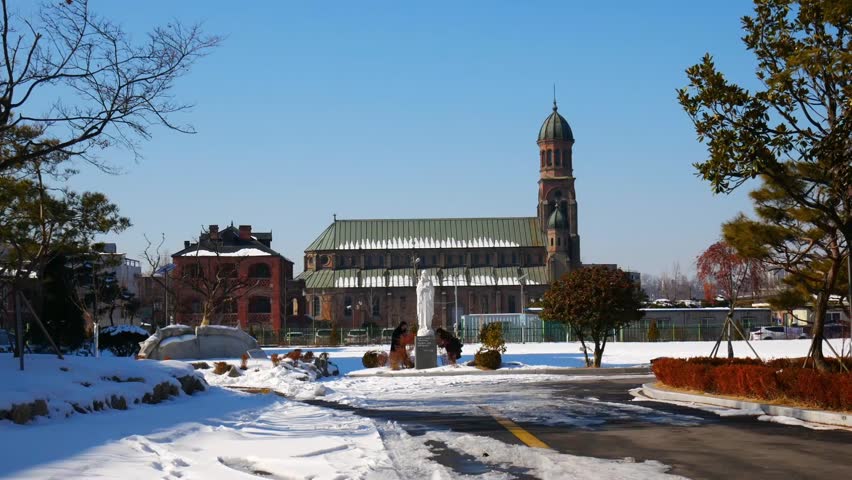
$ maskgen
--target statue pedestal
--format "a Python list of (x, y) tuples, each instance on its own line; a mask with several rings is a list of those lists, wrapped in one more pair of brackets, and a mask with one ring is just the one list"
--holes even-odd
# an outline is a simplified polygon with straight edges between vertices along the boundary
[(436, 339), (434, 333), (430, 331), (427, 334), (415, 336), (415, 369), (421, 369), (433, 368), (437, 367), (437, 352)]

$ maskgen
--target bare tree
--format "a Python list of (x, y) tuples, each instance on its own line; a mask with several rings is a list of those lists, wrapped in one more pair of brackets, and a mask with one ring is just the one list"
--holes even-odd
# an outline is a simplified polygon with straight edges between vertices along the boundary
[(244, 256), (226, 256), (221, 250), (221, 241), (210, 238), (209, 232), (202, 231), (194, 252), (186, 253), (184, 257), (193, 258), (193, 263), (186, 265), (178, 272), (177, 279), (180, 285), (186, 287), (201, 297), (201, 326), (209, 326), (214, 316), (220, 317), (215, 322), (220, 323), (221, 316), (227, 307), (250, 293), (261, 284), (261, 281), (240, 273), (242, 263), (248, 258)]
[(723, 337), (727, 336), (728, 358), (733, 358), (733, 352), (731, 328), (735, 328), (741, 337), (748, 342), (748, 338), (733, 321), (737, 301), (744, 290), (750, 286), (752, 291), (756, 290), (764, 277), (765, 267), (763, 263), (758, 260), (741, 256), (732, 246), (724, 242), (715, 242), (697, 258), (698, 275), (708, 286), (707, 292), (709, 296), (718, 293), (729, 303), (728, 312), (720, 335), (711, 354), (715, 358)]
[(142, 255), (150, 270), (146, 273), (146, 277), (149, 278), (161, 288), (167, 298), (163, 306), (163, 326), (168, 323), (170, 305), (173, 309), (176, 305), (176, 294), (174, 288), (174, 284), (169, 282), (170, 273), (174, 267), (171, 263), (171, 259), (168, 251), (163, 248), (166, 240), (163, 233), (156, 247), (147, 235), (143, 235), (146, 242), (146, 246)]
[(95, 158), (95, 151), (120, 144), (138, 156), (137, 141), (150, 139), (150, 128), (156, 124), (187, 133), (195, 132), (191, 126), (173, 123), (169, 115), (189, 109), (190, 105), (174, 101), (172, 91), (176, 80), (188, 72), (193, 64), (220, 43), (220, 37), (203, 34), (199, 25), (187, 26), (177, 22), (153, 29), (141, 43), (134, 43), (121, 27), (92, 13), (87, 0), (48, 1), (29, 18), (24, 18), (9, 10), (6, 0), (0, 0), (2, 11), (0, 36), (0, 173), (58, 153), (66, 158), (79, 157), (108, 172), (112, 168)]

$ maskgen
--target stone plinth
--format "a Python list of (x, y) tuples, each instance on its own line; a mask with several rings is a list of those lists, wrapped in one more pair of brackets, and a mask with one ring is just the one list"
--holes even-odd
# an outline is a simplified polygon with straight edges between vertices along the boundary
[(436, 341), (434, 333), (430, 331), (426, 334), (422, 335), (418, 335), (415, 339), (415, 368), (418, 369), (437, 368), (437, 350)]

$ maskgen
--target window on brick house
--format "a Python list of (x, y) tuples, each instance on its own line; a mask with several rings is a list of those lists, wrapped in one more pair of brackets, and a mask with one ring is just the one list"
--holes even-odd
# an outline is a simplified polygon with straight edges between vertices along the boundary
[(271, 300), (269, 297), (261, 296), (258, 296), (249, 298), (249, 313), (271, 313)]
[(222, 313), (229, 314), (234, 314), (238, 312), (238, 303), (235, 299), (231, 298), (226, 298), (223, 302), (221, 307)]
[(199, 278), (203, 276), (203, 269), (200, 265), (196, 264), (191, 264), (183, 266), (184, 277), (193, 278)]
[(350, 296), (346, 296), (345, 298), (344, 296), (344, 316), (348, 317), (352, 315), (352, 299)]
[(232, 263), (223, 263), (218, 266), (217, 270), (217, 274), (218, 278), (233, 278), (237, 277), (237, 271), (236, 266)]
[(197, 299), (193, 299), (190, 303), (189, 308), (190, 306), (190, 313), (197, 314), (202, 313), (202, 304), (201, 300)]
[(318, 296), (314, 296), (313, 300), (312, 311), (313, 316), (316, 318), (321, 316), (321, 302), (319, 297)]
[(250, 266), (249, 271), (249, 277), (254, 278), (271, 278), (271, 271), (269, 265), (262, 263), (258, 263)]
[(508, 299), (508, 312), (511, 313), (517, 313), (516, 297), (513, 295), (509, 295), (507, 301)]

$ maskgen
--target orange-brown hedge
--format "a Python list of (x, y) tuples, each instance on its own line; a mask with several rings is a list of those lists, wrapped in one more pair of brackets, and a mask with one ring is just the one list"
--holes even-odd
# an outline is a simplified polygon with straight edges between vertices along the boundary
[(761, 401), (785, 401), (815, 408), (845, 411), (852, 411), (852, 373), (838, 371), (832, 372), (822, 372), (809, 368), (802, 368), (803, 359), (780, 359), (764, 363), (754, 359), (742, 359), (694, 358), (686, 359), (660, 358), (652, 361), (652, 370), (660, 382), (671, 387), (702, 391), (707, 393), (745, 397)]

